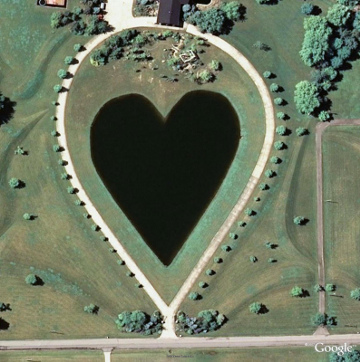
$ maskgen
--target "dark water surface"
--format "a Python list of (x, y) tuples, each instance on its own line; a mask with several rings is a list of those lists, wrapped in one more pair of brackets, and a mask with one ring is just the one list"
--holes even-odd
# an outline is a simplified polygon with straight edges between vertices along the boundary
[(91, 130), (91, 153), (95, 168), (114, 199), (134, 225), (149, 246), (165, 265), (169, 265), (215, 195), (224, 178), (237, 150), (240, 137), (240, 129), (238, 116), (228, 100), (220, 94), (204, 91), (190, 92), (178, 102), (165, 120), (149, 100), (142, 96), (134, 94), (123, 96), (112, 100), (103, 106), (96, 117)]

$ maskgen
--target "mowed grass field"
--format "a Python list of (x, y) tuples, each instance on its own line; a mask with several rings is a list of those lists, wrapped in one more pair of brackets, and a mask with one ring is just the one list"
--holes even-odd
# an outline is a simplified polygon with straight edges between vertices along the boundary
[(358, 221), (360, 216), (359, 206), (360, 202), (358, 171), (360, 159), (360, 128), (356, 126), (334, 126), (326, 129), (323, 135), (323, 194), (324, 200), (331, 200), (331, 202), (324, 202), (324, 229), (325, 251), (326, 282), (336, 284), (336, 292), (330, 294), (335, 294), (339, 297), (327, 297), (327, 303), (328, 313), (337, 316), (338, 325), (336, 331), (342, 333), (355, 333), (360, 331), (360, 302), (350, 298), (350, 291), (360, 286), (360, 266), (359, 259), (360, 251), (359, 246), (360, 226)]
[[(18, 2), (0, 0), (1, 31), (0, 36), (1, 59), (0, 66), (0, 89), (16, 103), (14, 116), (9, 123), (0, 127), (1, 156), (0, 189), (1, 210), (0, 235), (0, 265), (1, 281), (0, 288), (1, 302), (9, 303), (11, 311), (2, 312), (0, 317), (9, 323), (9, 329), (0, 331), (0, 339), (59, 338), (74, 338), (116, 336), (121, 335), (113, 322), (117, 314), (124, 310), (141, 309), (151, 314), (156, 308), (143, 290), (135, 287), (136, 280), (126, 277), (127, 267), (118, 265), (116, 255), (109, 252), (109, 246), (99, 240), (99, 235), (91, 230), (91, 222), (83, 217), (83, 208), (74, 205), (76, 197), (67, 193), (68, 181), (61, 180), (62, 167), (57, 164), (60, 156), (51, 149), (57, 140), (49, 134), (54, 128), (54, 122), (49, 119), (55, 113), (51, 101), (57, 98), (51, 87), (60, 81), (56, 74), (59, 69), (65, 67), (63, 59), (68, 55), (74, 55), (73, 46), (77, 42), (83, 43), (89, 39), (72, 36), (67, 29), (51, 30), (50, 25), (51, 10), (35, 6), (35, 1)], [(25, 283), (25, 276), (34, 272), (44, 280), (44, 286), (30, 286)], [(8, 182), (11, 177), (17, 177), (25, 182), (25, 188), (14, 190), (9, 187)], [(92, 303), (97, 304), (100, 308), (98, 316), (89, 315), (83, 311), (84, 306)], [(17, 146), (21, 146), (28, 152), (27, 156), (13, 155)], [(27, 212), (38, 216), (34, 221), (25, 221), (22, 215)]]
[[(230, 58), (214, 47), (206, 47), (201, 59), (206, 65), (213, 59), (219, 60), (223, 66), (223, 71), (219, 73), (214, 83), (201, 86), (179, 76), (179, 83), (171, 83), (160, 78), (160, 73), (170, 76), (175, 73), (163, 63), (164, 48), (170, 48), (170, 41), (160, 41), (151, 46), (153, 61), (140, 64), (129, 61), (122, 60), (97, 68), (90, 64), (89, 59), (85, 59), (74, 79), (67, 103), (66, 128), (69, 149), (79, 177), (89, 195), (103, 217), (165, 300), (170, 302), (237, 201), (254, 168), (263, 143), (265, 131), (264, 112), (261, 100), (256, 88), (246, 73)], [(83, 160), (91, 160), (90, 135), (91, 124), (100, 108), (111, 99), (129, 93), (140, 93), (150, 100), (165, 117), (183, 95), (192, 90), (207, 90), (224, 94), (231, 102), (239, 115), (242, 136), (236, 155), (225, 179), (213, 200), (175, 259), (170, 266), (165, 267), (147, 246), (134, 227), (116, 204), (103, 184), (92, 163)], [(152, 70), (153, 65), (160, 66), (157, 71)]]
[[(196, 362), (211, 361), (221, 362), (250, 361), (258, 362), (266, 360), (271, 362), (284, 361), (288, 361), (301, 362), (305, 360), (312, 362), (324, 362), (328, 360), (326, 353), (316, 353), (313, 348), (298, 348), (288, 348), (284, 349), (280, 348), (244, 349), (217, 349), (201, 350), (197, 349), (187, 350), (182, 349), (160, 350), (146, 350), (142, 351), (130, 350), (114, 350), (111, 354), (111, 361), (147, 362), (154, 361), (169, 361), (169, 359), (189, 359)], [(104, 362), (104, 356), (102, 351), (52, 351), (30, 352), (6, 352), (0, 352), (0, 358), (2, 362), (26, 362), (31, 360), (35, 361), (54, 362), (63, 361), (88, 362)]]

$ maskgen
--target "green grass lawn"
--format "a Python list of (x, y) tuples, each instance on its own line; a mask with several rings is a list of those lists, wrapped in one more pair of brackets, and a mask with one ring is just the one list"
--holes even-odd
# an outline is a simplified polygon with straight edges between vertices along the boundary
[(324, 200), (330, 200), (334, 202), (324, 203), (324, 227), (326, 282), (336, 284), (336, 295), (342, 297), (333, 297), (327, 296), (327, 303), (328, 313), (336, 316), (338, 321), (337, 333), (354, 333), (359, 331), (360, 325), (359, 309), (360, 303), (350, 298), (350, 291), (360, 286), (360, 279), (359, 246), (358, 241), (360, 233), (359, 218), (359, 213), (360, 196), (358, 184), (358, 170), (360, 158), (360, 149), (359, 145), (360, 133), (359, 127), (353, 126), (336, 126), (327, 128), (323, 135), (323, 194)]
[(151, 350), (145, 351), (113, 351), (111, 357), (112, 361), (137, 361), (141, 362), (150, 361), (167, 361), (170, 359), (183, 360), (187, 359), (193, 361), (199, 362), (208, 361), (227, 362), (244, 361), (269, 361), (273, 362), (282, 361), (288, 361), (301, 362), (305, 360), (309, 361), (320, 362), (327, 361), (327, 355), (317, 353), (311, 348), (288, 348), (284, 349), (280, 348), (245, 348), (243, 349), (210, 349), (206, 350), (192, 349)]
[[(82, 217), (83, 209), (74, 204), (76, 197), (68, 194), (66, 188), (69, 183), (60, 179), (62, 168), (58, 163), (59, 155), (52, 152), (52, 145), (57, 141), (49, 134), (55, 127), (50, 117), (55, 112), (51, 102), (56, 96), (51, 87), (60, 81), (56, 74), (58, 69), (64, 67), (64, 56), (74, 54), (73, 45), (79, 42), (84, 43), (89, 39), (71, 36), (68, 29), (51, 30), (49, 18), (52, 10), (35, 6), (35, 2), (1, 1), (0, 6), (1, 36), (0, 89), (16, 103), (14, 118), (6, 125), (0, 127), (1, 156), (0, 191), (1, 208), (0, 237), (0, 269), (2, 280), (0, 287), (1, 302), (9, 303), (12, 310), (2, 313), (1, 317), (11, 325), (7, 331), (1, 331), (1, 339), (97, 337), (121, 335), (114, 324), (117, 313), (127, 309), (142, 309), (152, 314), (155, 307), (144, 291), (135, 287), (136, 281), (126, 276), (127, 267), (118, 265), (116, 255), (109, 252), (109, 245), (101, 241), (98, 234), (90, 230), (91, 222)], [(25, 284), (24, 277), (32, 271), (44, 279), (45, 285), (35, 287)], [(26, 187), (18, 190), (11, 189), (8, 184), (10, 177), (18, 177), (26, 183)], [(84, 306), (95, 302), (100, 308), (98, 317), (83, 313)], [(15, 156), (14, 151), (18, 145), (28, 151), (29, 156)], [(38, 218), (32, 221), (25, 221), (22, 216), (26, 212), (36, 214)]]
[[(174, 72), (162, 63), (164, 47), (169, 47), (171, 43), (162, 41), (152, 46), (153, 63), (160, 67), (155, 71), (150, 69), (151, 63), (137, 64), (130, 61), (120, 60), (99, 68), (93, 67), (87, 59), (81, 66), (70, 91), (66, 119), (66, 128), (69, 148), (79, 177), (92, 200), (106, 221), (166, 301), (170, 302), (173, 297), (236, 202), (251, 175), (263, 143), (265, 129), (263, 107), (257, 90), (246, 73), (239, 69), (235, 62), (213, 47), (206, 48), (203, 60), (205, 64), (216, 58), (223, 64), (224, 71), (220, 72), (214, 83), (201, 86), (180, 77), (179, 83), (167, 82), (160, 78), (159, 73), (171, 76)], [(242, 138), (233, 163), (225, 179), (216, 196), (189, 237), (181, 251), (169, 267), (165, 267), (145, 244), (140, 236), (113, 200), (97, 174), (92, 162), (83, 162), (84, 158), (90, 160), (90, 128), (94, 118), (101, 106), (111, 99), (126, 93), (139, 93), (150, 99), (163, 115), (167, 114), (179, 99), (187, 92), (198, 89), (219, 92), (227, 96), (240, 116)]]

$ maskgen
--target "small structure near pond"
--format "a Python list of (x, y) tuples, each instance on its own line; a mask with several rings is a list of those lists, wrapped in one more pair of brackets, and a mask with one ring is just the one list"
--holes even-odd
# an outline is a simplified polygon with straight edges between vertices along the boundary
[(67, 0), (37, 0), (37, 5), (43, 6), (54, 7), (59, 7), (66, 8), (67, 2)]

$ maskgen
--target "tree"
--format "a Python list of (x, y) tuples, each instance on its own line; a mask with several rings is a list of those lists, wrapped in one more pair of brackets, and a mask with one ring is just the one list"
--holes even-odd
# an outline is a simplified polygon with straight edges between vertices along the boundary
[(325, 290), (327, 292), (332, 292), (336, 290), (336, 286), (333, 284), (329, 284), (331, 283), (327, 284), (326, 283)]
[[(64, 180), (68, 180), (70, 178), (69, 175), (70, 174), (64, 173), (61, 174), (61, 179)], [(76, 200), (76, 201), (80, 201), (81, 204), (81, 201), (80, 200)]]
[(301, 113), (310, 115), (314, 110), (320, 106), (319, 95), (318, 87), (314, 84), (306, 80), (300, 82), (296, 85), (294, 95), (294, 99), (296, 106), (297, 110)]
[(62, 79), (65, 79), (67, 76), (67, 71), (63, 69), (59, 69), (57, 73), (58, 77)]
[(194, 300), (195, 301), (201, 299), (201, 297), (199, 293), (197, 292), (191, 292), (188, 297), (189, 297), (190, 300)]
[(96, 224), (92, 224), (91, 227), (92, 230), (95, 231), (99, 231), (99, 226)]
[(299, 225), (304, 225), (306, 220), (307, 219), (303, 216), (296, 216), (293, 220), (294, 224)]
[(213, 73), (212, 73), (208, 70), (204, 69), (206, 70), (201, 71), (198, 76), (197, 79), (200, 83), (208, 83), (214, 80), (215, 77)]
[(211, 269), (207, 269), (205, 273), (207, 274), (205, 275), (211, 276), (215, 274), (215, 271)]
[(305, 15), (311, 15), (313, 13), (314, 9), (314, 5), (310, 3), (304, 3), (301, 7), (301, 13)]
[(26, 284), (33, 285), (37, 285), (40, 279), (37, 275), (33, 274), (28, 274), (25, 279)]
[(223, 10), (216, 8), (212, 8), (204, 11), (198, 11), (193, 15), (192, 20), (200, 29), (203, 32), (211, 33), (217, 35), (223, 34), (226, 29), (226, 23), (227, 19), (225, 14)]
[(335, 4), (329, 8), (327, 15), (327, 20), (336, 27), (345, 26), (349, 19), (351, 14), (351, 11), (349, 7), (341, 4)]
[(314, 292), (318, 293), (319, 292), (323, 291), (324, 289), (320, 284), (316, 284), (314, 287)]
[(265, 183), (260, 183), (259, 187), (260, 189), (260, 190), (264, 191), (270, 189), (269, 185)]
[(56, 152), (60, 152), (61, 150), (61, 146), (57, 144), (54, 144), (53, 147), (53, 151)]
[(265, 78), (269, 78), (272, 77), (272, 72), (268, 71), (266, 71), (263, 73), (263, 77)]
[(219, 257), (215, 257), (214, 260), (214, 262), (219, 264), (223, 262), (223, 259)]
[(56, 84), (53, 88), (56, 93), (60, 93), (62, 89), (62, 85), (58, 84)]
[(302, 288), (298, 286), (294, 286), (291, 290), (290, 294), (291, 294), (292, 297), (303, 297), (305, 294), (305, 290)]
[(268, 5), (273, 3), (273, 0), (256, 0), (257, 3), (263, 5), (261, 4), (265, 4)]
[(325, 18), (316, 16), (310, 16), (304, 19), (304, 25), (305, 33), (301, 51), (300, 50), (300, 55), (302, 59), (307, 66), (311, 66), (316, 65), (324, 61), (327, 52), (329, 48), (329, 39), (332, 33), (332, 30)]
[(50, 119), (52, 121), (56, 121), (57, 120), (56, 116), (51, 116)]
[(326, 324), (326, 314), (320, 313), (316, 313), (311, 319), (312, 324), (315, 326), (325, 326)]
[(64, 60), (64, 63), (67, 65), (71, 65), (74, 61), (75, 58), (71, 56), (66, 56)]
[(51, 134), (53, 137), (57, 137), (59, 135), (57, 131), (56, 130), (52, 130), (51, 133)]
[(205, 288), (209, 285), (205, 282), (201, 282), (203, 281), (199, 282), (199, 284), (198, 284), (200, 288)]
[(11, 188), (20, 188), (22, 184), (22, 181), (19, 179), (15, 178), (12, 178), (9, 180), (9, 184)]
[(24, 213), (23, 215), (23, 219), (26, 220), (32, 220), (34, 219), (34, 215), (33, 215), (29, 213)]
[(277, 127), (276, 128), (276, 132), (277, 134), (282, 136), (286, 135), (288, 131), (286, 127), (282, 125)]
[(257, 302), (253, 302), (249, 307), (250, 312), (258, 315), (264, 313), (267, 309), (265, 305), (261, 303)]
[(235, 233), (231, 232), (229, 235), (230, 238), (234, 240), (236, 240), (238, 237), (239, 236)]
[(309, 132), (306, 128), (302, 127), (297, 127), (295, 133), (296, 131), (297, 136), (301, 136), (309, 134)]
[(274, 144), (274, 148), (277, 150), (281, 150), (285, 149), (286, 146), (284, 142), (280, 141), (276, 141)]
[(240, 3), (237, 1), (233, 1), (231, 2), (224, 3), (221, 5), (221, 9), (225, 14), (226, 18), (227, 18), (232, 21), (237, 21), (244, 17), (245, 11), (246, 13), (246, 8)]
[(280, 164), (282, 161), (279, 157), (275, 156), (273, 156), (270, 158), (270, 162), (274, 164)]
[(74, 187), (70, 186), (68, 187), (67, 188), (67, 192), (70, 194), (75, 194), (76, 193), (76, 189)]
[(322, 111), (320, 112), (318, 117), (320, 121), (325, 122), (329, 120), (330, 120), (331, 116), (330, 115), (327, 111)]
[(127, 271), (126, 274), (126, 276), (130, 277), (134, 277), (134, 273), (130, 272), (132, 271)]
[(352, 299), (360, 301), (360, 288), (357, 288), (355, 289), (350, 292), (350, 296)]
[(265, 171), (265, 176), (269, 178), (272, 178), (276, 176), (276, 172), (270, 169), (269, 169)]
[(23, 147), (17, 146), (16, 150), (14, 152), (15, 155), (26, 155), (27, 153), (28, 152), (24, 150)]
[(274, 99), (274, 103), (277, 105), (283, 105), (285, 103), (284, 99), (280, 98), (282, 97), (278, 97)]
[(256, 256), (250, 256), (250, 261), (253, 263), (257, 262), (258, 260)]
[(210, 64), (209, 63), (209, 68), (215, 71), (218, 71), (222, 69), (222, 65), (219, 61), (215, 60), (212, 60)]
[(83, 50), (83, 46), (80, 44), (78, 43), (74, 45), (74, 51), (79, 52)]
[(278, 92), (280, 88), (280, 86), (278, 84), (274, 83), (272, 83), (269, 88), (270, 88), (270, 91), (273, 92)]
[(224, 252), (229, 252), (233, 249), (228, 245), (225, 245), (225, 244), (221, 246), (221, 250), (226, 251)]
[(277, 115), (277, 118), (281, 120), (285, 120), (287, 116), (286, 115), (284, 112), (277, 112), (276, 117)]
[(268, 258), (267, 262), (268, 260), (268, 263), (275, 263), (278, 261), (276, 259), (272, 258)]
[(97, 314), (99, 310), (99, 307), (91, 303), (91, 304), (84, 307), (84, 312), (91, 314)]
[(255, 216), (256, 214), (256, 213), (253, 209), (249, 208), (246, 208), (245, 211), (244, 211), (246, 215), (251, 216)]
[(62, 22), (63, 17), (62, 13), (57, 12), (53, 12), (55, 13), (52, 13), (50, 19), (51, 23), (50, 24), (52, 28), (58, 28), (62, 26), (61, 20)]
[(275, 249), (277, 245), (273, 243), (269, 242), (266, 242), (265, 244), (266, 248), (271, 249)]

